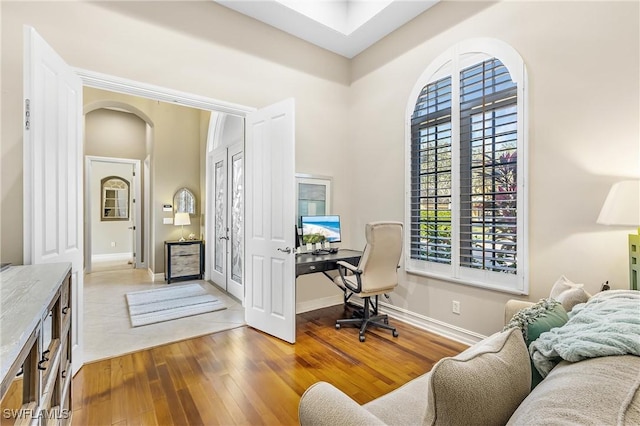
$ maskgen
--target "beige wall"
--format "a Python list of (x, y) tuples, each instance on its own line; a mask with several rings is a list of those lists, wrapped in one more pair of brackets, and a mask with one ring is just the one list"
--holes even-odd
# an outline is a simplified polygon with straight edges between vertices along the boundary
[[(113, 110), (100, 108), (85, 114), (85, 131), (84, 154), (86, 155), (144, 160), (146, 156), (146, 122), (134, 114)], [(83, 94), (84, 106), (95, 101), (109, 98), (108, 93), (85, 87)]]
[[(154, 189), (151, 195), (151, 226), (150, 269), (155, 273), (164, 272), (164, 241), (180, 238), (181, 228), (162, 223), (165, 217), (173, 217), (172, 212), (164, 212), (162, 208), (163, 204), (173, 204), (173, 196), (177, 190), (183, 187), (189, 188), (197, 197), (198, 214), (191, 218), (191, 225), (185, 227), (185, 234), (193, 233), (200, 237), (200, 225), (202, 193), (200, 183), (201, 165), (201, 139), (207, 135), (201, 135), (201, 128), (207, 126), (209, 113), (200, 110), (163, 102), (85, 87), (83, 94), (85, 107), (110, 101), (125, 104), (133, 107), (146, 116), (151, 122), (150, 150), (152, 165), (151, 181)], [(131, 126), (131, 121), (141, 121), (137, 116), (115, 111), (97, 110), (87, 115), (99, 113), (113, 119), (114, 115), (120, 120), (116, 123), (111, 122), (112, 129), (103, 131), (101, 135), (96, 135), (94, 123), (87, 117), (85, 155), (101, 155), (124, 158), (126, 153), (131, 154), (133, 158), (145, 160), (147, 150), (145, 146), (146, 137), (144, 125), (133, 132), (126, 132)], [(113, 137), (118, 135), (123, 139), (128, 139), (128, 143), (118, 144)], [(137, 141), (130, 140), (134, 133)]]
[[(288, 97), (296, 98), (296, 172), (333, 176), (333, 210), (341, 214), (345, 224), (344, 247), (362, 248), (364, 223), (374, 219), (404, 219), (404, 122), (409, 92), (427, 65), (439, 54), (460, 40), (472, 37), (494, 37), (508, 42), (520, 53), (528, 67), (530, 102), (530, 237), (531, 301), (544, 297), (559, 274), (584, 283), (593, 292), (604, 279), (621, 289), (626, 284), (625, 232), (594, 224), (609, 185), (623, 176), (638, 174), (639, 35), (637, 2), (507, 2), (496, 4), (473, 2), (442, 2), (350, 61), (209, 2), (112, 2), (100, 5), (72, 2), (2, 2), (2, 255), (3, 261), (20, 261), (22, 256), (22, 139), (21, 135), (22, 23), (30, 23), (73, 66), (259, 108)], [(500, 328), (503, 304), (511, 295), (407, 275), (392, 297), (395, 304), (420, 315), (478, 333), (488, 334)], [(335, 290), (318, 276), (298, 279), (298, 301), (335, 294)], [(461, 301), (462, 315), (451, 315), (452, 299)]]
[[(334, 176), (335, 187), (352, 188), (347, 156), (335, 156), (347, 144), (349, 60), (326, 51), (209, 1), (181, 2), (103, 2), (99, 4), (60, 1), (28, 2), (3, 0), (0, 5), (2, 39), (1, 186), (1, 260), (22, 263), (22, 32), (23, 23), (33, 26), (71, 66), (253, 107), (262, 107), (292, 96), (296, 102), (296, 160), (299, 172)], [(152, 183), (152, 193), (158, 197), (152, 208), (153, 225), (160, 227), (162, 215), (157, 212), (161, 200), (171, 200), (178, 176), (165, 176)], [(324, 277), (317, 277), (298, 287), (298, 297), (313, 299), (316, 290), (335, 292), (334, 288), (323, 283)], [(154, 170), (175, 170), (183, 155), (174, 147), (165, 147), (161, 153), (167, 158), (154, 163)], [(350, 195), (343, 190), (334, 197), (334, 206), (340, 212), (348, 209)], [(154, 244), (156, 251), (155, 262), (161, 262), (161, 245), (166, 236), (157, 235)], [(170, 130), (166, 137), (178, 144), (182, 141), (179, 130)], [(163, 132), (153, 128), (156, 137)], [(193, 182), (199, 183), (199, 175)]]
[[(439, 4), (354, 59), (349, 118), (352, 124), (350, 142), (360, 155), (353, 174), (355, 227), (362, 227), (367, 221), (384, 218), (404, 220), (404, 185), (405, 113), (410, 92), (421, 74), (434, 58), (459, 41), (475, 37), (493, 37), (507, 42), (519, 52), (527, 66), (529, 81), (529, 138), (530, 300), (535, 301), (547, 296), (553, 283), (562, 273), (594, 292), (607, 279), (616, 289), (627, 286), (626, 231), (595, 224), (610, 184), (626, 176), (640, 176), (639, 92), (639, 2), (531, 2), (505, 2), (494, 5), (447, 2)], [(501, 328), (503, 304), (510, 295), (406, 274), (393, 299), (396, 305), (413, 312), (486, 335)], [(451, 300), (461, 301), (461, 315), (451, 314)], [(375, 173), (370, 172), (371, 164), (380, 164)], [(477, 9), (475, 14), (469, 15), (469, 7)]]

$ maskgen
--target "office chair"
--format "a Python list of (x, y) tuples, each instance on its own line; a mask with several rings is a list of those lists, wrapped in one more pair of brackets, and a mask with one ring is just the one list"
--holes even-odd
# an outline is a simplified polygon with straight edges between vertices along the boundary
[[(366, 225), (365, 230), (367, 243), (358, 266), (355, 266), (343, 261), (337, 262), (339, 266), (339, 276), (335, 277), (334, 281), (339, 287), (343, 286), (357, 296), (363, 298), (363, 308), (362, 317), (336, 320), (336, 329), (340, 329), (343, 324), (352, 324), (360, 327), (359, 338), (360, 342), (365, 342), (365, 330), (370, 326), (374, 326), (391, 330), (393, 337), (399, 337), (396, 328), (388, 325), (388, 315), (378, 315), (378, 296), (392, 291), (398, 284), (397, 270), (401, 256), (403, 243), (403, 224), (399, 222), (373, 222)], [(375, 296), (375, 304), (370, 300)]]

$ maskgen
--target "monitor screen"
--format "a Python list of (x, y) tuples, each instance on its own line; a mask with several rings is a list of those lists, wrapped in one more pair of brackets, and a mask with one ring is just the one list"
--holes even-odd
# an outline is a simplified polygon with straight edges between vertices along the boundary
[(341, 232), (340, 217), (337, 215), (325, 215), (323, 216), (301, 216), (302, 230), (302, 238), (303, 244), (312, 243), (318, 243), (326, 241), (333, 242), (341, 242)]

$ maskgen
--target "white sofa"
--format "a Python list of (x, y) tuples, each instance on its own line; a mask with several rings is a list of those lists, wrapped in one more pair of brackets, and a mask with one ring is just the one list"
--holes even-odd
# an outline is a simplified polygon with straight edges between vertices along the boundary
[[(321, 382), (314, 384), (303, 394), (299, 406), (300, 425), (484, 425), (640, 425), (640, 357), (633, 355), (608, 356), (588, 359), (577, 362), (561, 361), (536, 388), (530, 391), (531, 377), (531, 365), (528, 351), (520, 329), (513, 328), (495, 334), (474, 345), (457, 356), (440, 360), (430, 372), (415, 379), (394, 391), (361, 406), (330, 383)], [(529, 303), (509, 302), (507, 310), (531, 306)], [(640, 345), (640, 332), (636, 336)], [(640, 319), (640, 303), (637, 311)]]

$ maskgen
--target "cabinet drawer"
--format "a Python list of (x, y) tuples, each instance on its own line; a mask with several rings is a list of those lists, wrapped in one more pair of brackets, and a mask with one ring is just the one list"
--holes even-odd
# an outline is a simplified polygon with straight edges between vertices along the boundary
[(178, 277), (190, 275), (198, 275), (200, 272), (200, 259), (199, 255), (183, 255), (181, 256), (176, 256), (171, 258), (171, 273), (172, 277)]
[(171, 247), (171, 257), (174, 258), (184, 256), (199, 256), (200, 250), (200, 244), (190, 244), (188, 245), (175, 245)]

